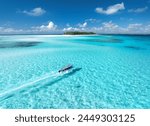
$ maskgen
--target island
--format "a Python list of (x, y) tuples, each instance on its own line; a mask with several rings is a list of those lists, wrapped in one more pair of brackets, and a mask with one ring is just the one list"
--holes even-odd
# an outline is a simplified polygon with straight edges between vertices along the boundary
[(69, 32), (65, 32), (64, 35), (92, 35), (97, 33), (91, 32), (87, 32), (75, 31), (67, 31)]

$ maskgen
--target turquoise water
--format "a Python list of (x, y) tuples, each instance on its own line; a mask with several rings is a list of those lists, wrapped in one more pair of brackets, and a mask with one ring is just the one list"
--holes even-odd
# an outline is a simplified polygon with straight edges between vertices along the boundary
[[(6, 36), (0, 36), (0, 108), (150, 108), (150, 36), (132, 36), (114, 35), (80, 36), (68, 36), (36, 35), (14, 35)], [(72, 70), (61, 73), (57, 71), (67, 64), (73, 64), (74, 68)]]

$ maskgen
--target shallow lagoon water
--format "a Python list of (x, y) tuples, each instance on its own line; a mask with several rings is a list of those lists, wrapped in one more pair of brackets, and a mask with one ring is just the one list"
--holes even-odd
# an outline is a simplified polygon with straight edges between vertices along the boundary
[[(81, 36), (68, 36), (36, 35), (14, 35), (6, 36), (0, 36), (0, 108), (150, 108), (150, 66), (149, 68), (150, 60), (150, 36), (134, 36), (112, 35)], [(74, 68), (70, 71), (66, 71), (65, 73), (58, 73), (58, 70), (68, 64), (73, 64)]]

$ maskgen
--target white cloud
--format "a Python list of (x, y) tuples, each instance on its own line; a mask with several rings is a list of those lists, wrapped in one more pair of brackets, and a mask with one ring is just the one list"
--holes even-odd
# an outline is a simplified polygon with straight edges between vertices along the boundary
[(89, 18), (91, 19), (86, 19), (85, 22), (94, 23), (98, 23), (102, 21), (99, 19)]
[(99, 7), (95, 9), (97, 10), (96, 11), (97, 13), (109, 15), (117, 13), (120, 9), (121, 10), (125, 9), (124, 4), (123, 2), (119, 4), (117, 4), (110, 6), (105, 10), (104, 9)]
[(77, 27), (73, 27), (69, 25), (67, 25), (67, 27), (62, 30), (65, 31), (85, 31), (88, 24), (89, 23), (85, 22), (82, 24), (80, 23), (75, 26)]
[(24, 29), (20, 29), (9, 27), (0, 27), (0, 34), (33, 34), (36, 33), (34, 34), (38, 33), (40, 34), (41, 33), (53, 33), (62, 32), (59, 30), (55, 28), (57, 28), (57, 24), (56, 26), (51, 20), (47, 25), (35, 26), (28, 28)]
[(123, 28), (122, 28), (118, 25), (114, 23), (111, 21), (107, 22), (103, 22), (99, 28), (95, 28), (95, 31), (99, 33), (120, 33), (118, 32), (123, 31)]
[(150, 34), (150, 23), (149, 25), (145, 27), (145, 32)]
[(91, 22), (96, 22), (96, 19), (92, 18), (88, 19), (87, 19), (84, 21)]
[(101, 26), (99, 27), (94, 27), (90, 29), (87, 30), (92, 31), (93, 31), (97, 33), (108, 34), (150, 34), (150, 24), (144, 25), (139, 23), (129, 24), (127, 26), (123, 27), (118, 25), (119, 24), (114, 23), (111, 21), (107, 22), (105, 22), (101, 23)]
[[(130, 33), (142, 33), (140, 34), (145, 33), (146, 33), (146, 29), (148, 28), (148, 25), (145, 25), (145, 26), (142, 24), (136, 23), (132, 23), (134, 24), (129, 24), (127, 28), (126, 29), (127, 32)], [(150, 29), (149, 30), (150, 32)], [(147, 31), (148, 31), (148, 30), (147, 29)]]
[(53, 31), (57, 28), (57, 24), (56, 26), (51, 20), (48, 24), (49, 25), (44, 25), (33, 27), (32, 26), (33, 31), (37, 31), (38, 32), (39, 31), (40, 32)]
[(38, 34), (53, 33), (57, 34), (58, 33), (63, 33), (65, 31), (92, 31), (98, 33), (109, 34), (107, 33), (114, 34), (146, 34), (150, 34), (150, 23), (145, 24), (135, 23), (129, 24), (125, 26), (124, 27), (111, 21), (100, 23), (100, 26), (98, 27), (78, 27), (74, 27), (70, 26), (62, 29), (57, 28), (57, 24), (56, 26), (51, 20), (47, 25), (43, 25), (29, 28), (24, 29), (20, 29), (14, 28), (7, 26), (0, 26), (0, 34)]
[(57, 26), (56, 26), (51, 20), (47, 26), (46, 26), (49, 30), (53, 30), (56, 29)]
[(63, 31), (77, 31), (81, 29), (74, 27), (67, 27), (69, 28), (64, 28)]
[(117, 25), (113, 23), (111, 22), (113, 21), (108, 21), (110, 22), (106, 22), (102, 23), (102, 24), (104, 28), (113, 29), (118, 28), (118, 25)]
[(70, 24), (68, 23), (65, 25), (68, 27), (70, 27)]
[(82, 23), (84, 24), (78, 24), (79, 27), (84, 28), (87, 26), (87, 22)]
[(13, 34), (18, 33), (18, 34), (23, 32), (23, 30), (21, 29), (16, 29), (9, 27), (0, 27), (0, 34)]
[(130, 24), (128, 25), (128, 29), (135, 29), (136, 27), (136, 29), (142, 26), (142, 24), (136, 23), (132, 24)]
[(145, 10), (149, 10), (148, 9), (147, 5), (146, 7), (134, 9), (129, 9), (128, 12), (141, 13), (147, 11)]
[(28, 15), (31, 16), (40, 16), (44, 14), (45, 12), (46, 14), (46, 11), (40, 7), (36, 7), (38, 8), (35, 8), (29, 11), (24, 10), (23, 13)]
[(86, 27), (87, 26), (87, 22), (83, 23), (82, 27)]

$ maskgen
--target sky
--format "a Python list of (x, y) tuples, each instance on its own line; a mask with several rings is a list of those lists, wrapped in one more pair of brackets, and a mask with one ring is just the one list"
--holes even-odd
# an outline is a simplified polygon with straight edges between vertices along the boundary
[(113, 33), (118, 34), (116, 33), (131, 34), (150, 34), (150, 0), (0, 0), (0, 34), (59, 34), (68, 31), (92, 31), (98, 33)]

